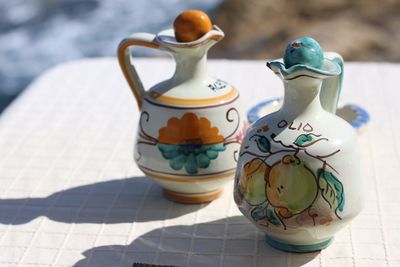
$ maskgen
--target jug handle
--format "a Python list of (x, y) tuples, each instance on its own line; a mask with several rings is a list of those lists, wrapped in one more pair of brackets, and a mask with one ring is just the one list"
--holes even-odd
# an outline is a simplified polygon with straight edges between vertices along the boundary
[(159, 45), (156, 39), (154, 34), (144, 33), (136, 33), (122, 40), (119, 45), (117, 50), (118, 60), (123, 73), (136, 99), (139, 110), (141, 109), (145, 92), (143, 85), (139, 76), (132, 62), (132, 58), (130, 50), (130, 47), (135, 46), (140, 46), (158, 49)]
[(334, 61), (341, 67), (341, 73), (337, 76), (331, 77), (324, 80), (321, 86), (320, 100), (322, 106), (325, 110), (334, 114), (336, 113), (337, 106), (339, 98), (341, 91), (343, 76), (343, 70), (344, 62), (342, 57), (338, 54), (334, 52), (325, 52), (324, 57)]

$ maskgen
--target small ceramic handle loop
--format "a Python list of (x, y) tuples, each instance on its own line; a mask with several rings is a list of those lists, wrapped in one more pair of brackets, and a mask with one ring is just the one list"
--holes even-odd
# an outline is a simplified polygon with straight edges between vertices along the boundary
[(130, 47), (135, 46), (141, 46), (158, 49), (159, 45), (156, 39), (154, 34), (144, 33), (136, 33), (122, 40), (119, 45), (117, 53), (120, 66), (125, 77), (136, 99), (139, 109), (141, 109), (145, 92), (143, 85), (133, 64), (132, 63), (132, 58), (131, 54)]
[(328, 78), (324, 80), (321, 86), (320, 99), (322, 107), (327, 111), (335, 114), (336, 112), (338, 102), (341, 92), (343, 76), (344, 68), (344, 62), (342, 57), (338, 54), (334, 52), (325, 52), (324, 57), (329, 59), (335, 62), (340, 66), (341, 70), (340, 75)]

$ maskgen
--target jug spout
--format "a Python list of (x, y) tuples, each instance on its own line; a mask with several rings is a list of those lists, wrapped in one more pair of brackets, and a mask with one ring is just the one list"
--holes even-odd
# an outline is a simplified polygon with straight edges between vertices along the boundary
[(223, 31), (217, 26), (213, 25), (211, 30), (205, 34), (200, 38), (194, 41), (190, 42), (181, 42), (177, 41), (173, 29), (168, 29), (160, 32), (156, 37), (161, 49), (174, 54), (175, 53), (181, 54), (184, 53), (192, 53), (191, 50), (197, 50), (195, 51), (200, 52), (206, 53), (210, 47), (219, 42), (225, 36)]
[(171, 79), (172, 83), (172, 87), (188, 81), (194, 80), (199, 81), (204, 80), (207, 75), (207, 53), (210, 48), (224, 37), (223, 31), (214, 25), (210, 31), (197, 40), (190, 42), (178, 42), (175, 37), (173, 29), (163, 31), (157, 35), (157, 40), (160, 45), (160, 49), (170, 53), (174, 58), (176, 65), (175, 73)]
[[(267, 62), (267, 65), (282, 81), (291, 83), (296, 82), (297, 78), (303, 77), (307, 77), (314, 80), (315, 82), (320, 81), (320, 99), (321, 105), (325, 110), (334, 114), (336, 113), (337, 106), (341, 91), (343, 76), (343, 59), (339, 54), (332, 52), (324, 52), (324, 65), (329, 69), (330, 73), (326, 72), (318, 71), (300, 65), (296, 65), (287, 69), (283, 63), (283, 59)], [(314, 81), (308, 80), (311, 84)]]
[(341, 89), (343, 73), (343, 59), (339, 54), (332, 52), (325, 52), (324, 54), (318, 43), (313, 38), (305, 37), (291, 41), (286, 49), (284, 58), (277, 60), (267, 62), (267, 66), (284, 81), (292, 81), (302, 77), (308, 77), (312, 79), (317, 79), (321, 81), (320, 101), (323, 108), (327, 111), (332, 113), (336, 113), (337, 104)]

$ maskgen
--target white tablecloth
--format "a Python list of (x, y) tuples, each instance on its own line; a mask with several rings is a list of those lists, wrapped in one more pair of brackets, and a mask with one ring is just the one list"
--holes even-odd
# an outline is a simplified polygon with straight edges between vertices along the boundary
[[(319, 253), (298, 254), (282, 252), (272, 248), (265, 243), (263, 234), (259, 232), (239, 213), (232, 199), (232, 184), (228, 185), (222, 198), (209, 204), (197, 205), (183, 205), (170, 202), (163, 197), (159, 186), (144, 176), (133, 162), (132, 152), (138, 113), (133, 97), (114, 58), (75, 61), (51, 69), (38, 78), (0, 117), (0, 266), (131, 266), (133, 262), (168, 264), (186, 266), (400, 266), (400, 124), (400, 64), (350, 63), (346, 65), (342, 103), (358, 103), (370, 112), (372, 120), (366, 132), (360, 137), (368, 195), (365, 210), (351, 225), (339, 233), (331, 246)], [(266, 98), (280, 96), (283, 92), (281, 83), (262, 61), (238, 61), (214, 60), (209, 62), (209, 69), (212, 74), (237, 86), (240, 90), (245, 110)], [(137, 66), (147, 87), (172, 74), (173, 66), (168, 59), (135, 59)]]

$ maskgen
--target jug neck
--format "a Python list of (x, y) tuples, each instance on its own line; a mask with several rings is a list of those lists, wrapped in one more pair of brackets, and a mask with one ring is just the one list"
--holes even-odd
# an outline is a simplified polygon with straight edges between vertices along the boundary
[(187, 82), (202, 82), (206, 79), (208, 75), (207, 68), (207, 53), (197, 54), (193, 55), (185, 53), (186, 54), (174, 54), (174, 57), (176, 64), (175, 72), (172, 79), (175, 86)]
[(294, 119), (295, 118), (300, 115), (306, 114), (309, 115), (318, 114), (323, 111), (320, 101), (319, 94), (322, 82), (322, 80), (320, 79), (303, 76), (292, 80), (283, 80), (284, 84), (284, 100), (283, 105), (280, 111), (284, 114)]

